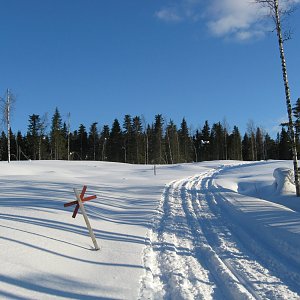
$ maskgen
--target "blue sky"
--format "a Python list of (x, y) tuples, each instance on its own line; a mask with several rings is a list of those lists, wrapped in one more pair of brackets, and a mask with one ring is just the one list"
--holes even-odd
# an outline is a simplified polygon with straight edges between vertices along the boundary
[[(273, 135), (274, 129), (286, 116), (285, 99), (276, 37), (262, 17), (266, 13), (247, 0), (175, 0), (171, 1), (157, 0), (50, 0), (12, 0), (1, 1), (0, 34), (1, 39), (0, 56), (0, 96), (9, 87), (17, 97), (12, 122), (12, 130), (26, 133), (29, 114), (48, 114), (49, 124), (56, 106), (65, 121), (71, 113), (71, 129), (76, 130), (81, 122), (88, 128), (94, 122), (98, 122), (100, 128), (105, 124), (111, 125), (115, 117), (122, 123), (125, 114), (144, 116), (147, 122), (152, 122), (156, 113), (162, 114), (167, 120), (172, 119), (179, 125), (184, 116), (194, 130), (202, 126), (206, 119), (210, 124), (226, 119), (231, 128), (236, 124), (243, 133), (249, 120), (262, 127)], [(293, 39), (285, 44), (286, 55), (293, 102), (300, 96), (300, 13), (297, 9), (288, 22), (293, 31)]]

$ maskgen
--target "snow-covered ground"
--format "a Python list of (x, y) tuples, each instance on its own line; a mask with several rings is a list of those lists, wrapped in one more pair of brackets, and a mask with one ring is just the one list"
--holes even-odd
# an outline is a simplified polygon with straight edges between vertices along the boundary
[[(292, 168), (292, 162), (277, 161), (246, 163), (227, 161), (206, 162), (191, 164), (157, 166), (157, 176), (153, 171), (153, 166), (95, 162), (32, 161), (24, 162), (0, 163), (0, 298), (15, 299), (231, 299), (300, 299), (300, 200), (293, 195), (294, 187), (285, 168)], [(73, 188), (80, 190), (85, 183), (88, 187), (86, 195), (97, 195), (97, 199), (84, 203), (101, 251), (95, 252), (81, 213), (75, 219), (71, 217), (74, 207), (64, 208), (63, 204), (75, 200)]]

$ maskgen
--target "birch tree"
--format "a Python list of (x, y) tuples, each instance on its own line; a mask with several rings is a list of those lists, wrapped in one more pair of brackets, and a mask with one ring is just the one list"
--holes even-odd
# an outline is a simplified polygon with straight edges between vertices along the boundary
[(255, 0), (255, 2), (259, 4), (263, 7), (268, 9), (276, 27), (275, 27), (277, 35), (281, 64), (283, 80), (284, 84), (286, 105), (288, 117), (288, 128), (292, 147), (293, 161), (295, 181), (296, 193), (298, 198), (300, 195), (300, 191), (298, 169), (297, 151), (295, 133), (293, 123), (291, 100), (290, 88), (289, 86), (287, 68), (284, 49), (284, 42), (290, 38), (290, 34), (282, 31), (282, 17), (288, 16), (292, 12), (292, 7), (295, 2), (294, 0), (278, 1), (280, 0)]
[(1, 100), (2, 122), (6, 125), (7, 129), (7, 144), (8, 156), (7, 160), (9, 164), (10, 163), (11, 157), (11, 147), (10, 143), (11, 135), (11, 127), (10, 123), (11, 113), (15, 99), (13, 95), (11, 93), (9, 89), (8, 88), (4, 99), (1, 99)]

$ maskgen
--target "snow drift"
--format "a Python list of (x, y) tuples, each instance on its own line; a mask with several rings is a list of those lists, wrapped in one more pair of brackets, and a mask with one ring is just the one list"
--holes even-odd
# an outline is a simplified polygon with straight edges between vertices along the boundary
[(295, 191), (294, 177), (294, 173), (292, 169), (288, 168), (280, 167), (281, 168), (276, 168), (273, 173), (273, 175), (275, 179), (274, 186), (277, 193), (281, 195)]

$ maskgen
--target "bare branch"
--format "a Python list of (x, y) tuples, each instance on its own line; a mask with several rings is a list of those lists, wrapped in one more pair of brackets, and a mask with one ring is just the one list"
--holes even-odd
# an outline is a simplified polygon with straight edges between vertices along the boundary
[(287, 41), (292, 39), (292, 34), (293, 34), (291, 30), (288, 30), (284, 32), (283, 35), (283, 42)]

